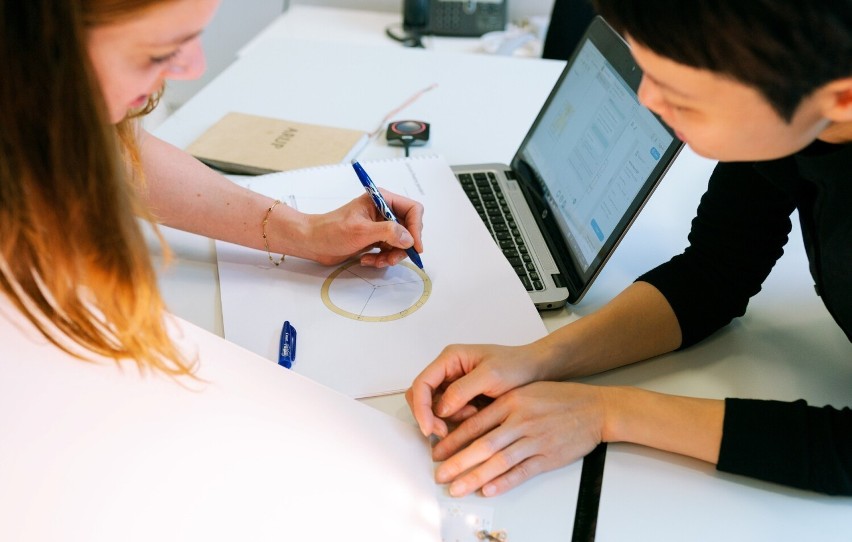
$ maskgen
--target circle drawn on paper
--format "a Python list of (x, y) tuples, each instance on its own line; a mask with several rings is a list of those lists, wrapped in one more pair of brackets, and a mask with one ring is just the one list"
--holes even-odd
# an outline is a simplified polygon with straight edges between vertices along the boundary
[(431, 294), (432, 282), (424, 271), (407, 261), (382, 269), (361, 266), (359, 260), (353, 260), (334, 270), (324, 282), (321, 288), (321, 296), (324, 304), (332, 311), (344, 317), (360, 321), (373, 322), (385, 322), (400, 319), (416, 311), (425, 304)]

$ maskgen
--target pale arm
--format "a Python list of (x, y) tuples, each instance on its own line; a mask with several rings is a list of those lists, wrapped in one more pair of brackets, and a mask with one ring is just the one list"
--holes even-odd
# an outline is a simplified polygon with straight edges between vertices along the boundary
[(629, 286), (601, 309), (555, 331), (536, 343), (546, 358), (552, 360), (540, 379), (561, 380), (594, 374), (653, 357), (675, 350), (681, 344), (681, 332), (676, 316), (663, 295), (653, 286), (644, 282), (636, 282)]
[(703, 399), (662, 394), (635, 388), (601, 388), (605, 394), (606, 412), (602, 442), (630, 442), (695, 458), (715, 464), (718, 460), (721, 442), (725, 408), (724, 400)]
[[(552, 375), (560, 380), (593, 374), (672, 351), (680, 345), (681, 335), (677, 320), (667, 301), (657, 289), (645, 282), (636, 282), (600, 310), (547, 337), (543, 341), (555, 340), (555, 347), (564, 346), (561, 374)], [(636, 443), (697, 458), (713, 463), (717, 462), (721, 440), (724, 409), (724, 401), (671, 396), (633, 388), (601, 388), (606, 405), (602, 440), (612, 442), (620, 441)], [(574, 327), (569, 334), (568, 327)]]
[[(521, 347), (451, 346), (417, 378), (406, 396), (423, 432), (444, 437), (434, 446), (433, 457), (442, 463), (436, 471), (436, 481), (450, 484), (449, 492), (458, 497), (479, 489), (487, 496), (499, 494), (544, 471), (559, 467), (581, 458), (600, 442), (632, 442), (716, 463), (719, 451), (724, 413), (724, 402), (671, 396), (630, 388), (609, 388), (558, 381), (600, 372), (671, 351), (680, 346), (680, 329), (675, 316), (662, 294), (648, 283), (634, 283), (602, 309), (560, 329), (537, 342)], [(479, 410), (474, 399), (482, 394), (496, 399), (493, 403)], [(461, 424), (450, 432), (446, 421)]]
[[(140, 135), (140, 147), (147, 185), (146, 196), (155, 215), (164, 225), (265, 251), (262, 223), (274, 200), (238, 186), (183, 151), (145, 132)], [(421, 235), (423, 208), (418, 203), (386, 192), (386, 198), (404, 227), (377, 219), (376, 211), (366, 194), (335, 211), (320, 215), (307, 215), (284, 205), (277, 205), (269, 216), (267, 228), (269, 247), (271, 253), (293, 255), (331, 265), (379, 246), (383, 252), (364, 255), (361, 259), (362, 264), (379, 266), (392, 265), (406, 257), (403, 249), (413, 246), (418, 252), (422, 251)]]
[[(147, 133), (141, 133), (140, 140), (143, 167), (146, 177), (148, 202), (156, 217), (165, 225), (217, 239), (259, 249), (264, 249), (261, 226), (266, 210), (272, 204), (273, 199), (242, 188), (181, 150)], [(282, 207), (274, 209), (282, 225), (286, 223), (294, 242), (296, 237), (305, 235), (305, 224), (294, 210)], [(284, 239), (277, 239), (273, 249), (285, 253)], [(293, 254), (292, 247), (287, 252)]]
[(406, 396), (424, 435), (434, 433), (444, 436), (447, 429), (438, 417), (451, 416), (480, 394), (494, 398), (513, 388), (538, 380), (560, 381), (597, 373), (672, 351), (679, 346), (681, 338), (679, 324), (670, 306), (660, 292), (650, 284), (638, 282), (631, 285), (600, 310), (563, 327), (526, 346), (513, 348), (455, 345), (449, 347), (416, 378)]
[(449, 491), (452, 496), (462, 496), (479, 489), (487, 496), (500, 494), (543, 472), (557, 468), (582, 458), (601, 442), (631, 442), (716, 463), (719, 455), (724, 414), (724, 402), (666, 395), (633, 388), (615, 388), (556, 382), (536, 382), (509, 391), (469, 418), (434, 446), (433, 459), (444, 462), (435, 471), (436, 482), (450, 484)]

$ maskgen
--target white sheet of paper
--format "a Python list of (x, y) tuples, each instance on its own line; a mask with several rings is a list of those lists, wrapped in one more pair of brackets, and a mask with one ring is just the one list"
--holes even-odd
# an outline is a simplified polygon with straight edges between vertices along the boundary
[[(425, 206), (422, 261), (431, 283), (431, 294), (421, 308), (402, 318), (386, 321), (357, 321), (330, 310), (320, 298), (324, 282), (339, 266), (328, 267), (291, 257), (279, 267), (272, 266), (265, 252), (220, 242), (216, 242), (225, 337), (276, 363), (282, 322), (289, 320), (298, 331), (297, 355), (293, 370), (356, 398), (403, 391), (415, 377), (449, 343), (525, 344), (547, 333), (540, 316), (514, 272), (473, 209), (445, 161), (437, 157), (362, 162), (365, 169), (378, 186), (420, 201)], [(281, 199), (309, 214), (329, 211), (365, 192), (349, 163), (333, 166), (262, 176), (247, 181), (250, 189)], [(366, 308), (369, 314), (389, 315), (411, 306), (424, 288), (414, 272), (403, 266), (378, 271), (356, 266), (334, 280), (330, 288), (338, 294), (337, 305)], [(364, 287), (364, 277), (374, 286)]]
[(440, 517), (428, 444), (412, 425), (408, 425), (255, 355), (181, 320), (175, 323), (183, 345), (197, 349), (200, 366), (197, 383), (187, 379), (179, 383), (157, 375), (140, 376), (131, 363), (120, 370), (111, 362), (88, 363), (69, 357), (38, 335), (4, 298), (0, 300), (0, 540), (55, 541), (164, 541), (258, 540), (440, 541)]
[(609, 444), (606, 459), (597, 526), (596, 540), (605, 542), (636, 539), (708, 541), (733, 540), (797, 541), (805, 540), (848, 541), (852, 532), (852, 499), (796, 490), (768, 483), (753, 481), (743, 484), (743, 477), (717, 472), (713, 465), (668, 453), (628, 444)]

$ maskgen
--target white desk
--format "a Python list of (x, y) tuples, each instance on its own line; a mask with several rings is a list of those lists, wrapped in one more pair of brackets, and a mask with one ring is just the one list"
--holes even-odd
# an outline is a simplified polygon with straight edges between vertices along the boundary
[[(329, 40), (305, 41), (306, 36), (328, 37), (321, 30), (326, 22), (333, 28), (353, 19), (347, 17), (316, 20), (296, 11), (283, 16), (244, 50), (239, 60), (164, 123), (155, 133), (183, 148), (223, 114), (230, 110), (371, 130), (384, 115), (416, 91), (436, 81), (440, 86), (422, 97), (396, 118), (418, 118), (433, 123), (431, 146), (413, 152), (438, 152), (454, 163), (509, 161), (561, 70), (562, 63), (405, 49), (382, 37), (373, 43), (376, 18), (367, 14), (344, 34), (332, 32)], [(730, 396), (788, 399), (803, 397), (818, 404), (847, 405), (852, 382), (851, 347), (812, 292), (800, 238), (795, 231), (785, 254), (744, 318), (693, 349), (587, 379), (595, 383), (636, 385), (665, 392), (719, 398)], [(683, 249), (690, 221), (713, 164), (684, 151), (581, 304), (541, 315), (551, 330), (598, 308), (641, 273)], [(222, 333), (213, 242), (170, 230), (166, 234), (179, 260), (160, 277), (169, 306), (179, 315), (217, 333)], [(536, 502), (526, 496), (547, 494), (555, 478), (542, 477), (513, 492), (509, 505), (496, 505), (495, 524), (508, 530), (513, 540), (561, 540), (570, 537), (573, 503)], [(643, 538), (678, 539), (678, 532), (663, 529), (653, 532), (620, 531), (618, 525), (636, 525), (641, 514), (651, 514), (655, 499), (646, 499), (647, 507), (633, 507), (608, 488), (619, 481), (605, 479), (601, 516), (601, 539)], [(688, 468), (742, 491), (760, 494), (768, 485), (742, 478), (717, 475), (708, 465), (685, 460)], [(401, 395), (364, 401), (402, 420), (414, 423)], [(401, 149), (387, 147), (381, 139), (372, 143), (361, 156), (365, 159), (401, 156)], [(826, 498), (769, 485), (770, 491), (819, 506)], [(713, 503), (676, 501), (668, 505), (686, 507), (683, 517), (691, 517)], [(609, 446), (614, 460), (644, 454), (626, 446)], [(780, 510), (779, 520), (798, 521), (795, 510)], [(651, 461), (684, 461), (665, 454), (652, 455)], [(295, 37), (277, 34), (276, 29), (296, 29)], [(703, 532), (707, 540), (720, 533), (710, 529)], [(356, 26), (362, 23), (373, 30), (364, 33)], [(802, 366), (802, 360), (815, 360), (808, 367)], [(629, 519), (614, 522), (613, 515)], [(563, 521), (554, 518), (561, 510)], [(348, 44), (336, 39), (345, 36)]]
[[(274, 46), (251, 49), (156, 130), (157, 135), (183, 148), (226, 112), (233, 110), (297, 120), (371, 130), (384, 116), (414, 92), (436, 81), (439, 85), (398, 116), (425, 119), (433, 124), (430, 147), (414, 149), (413, 153), (440, 153), (453, 162), (508, 160), (519, 145), (562, 68), (563, 63), (406, 49), (396, 46), (343, 45), (332, 42), (282, 40)], [(551, 475), (542, 476), (500, 500), (466, 499), (493, 508), (495, 525), (519, 539), (569, 538), (573, 525), (573, 513), (576, 503), (576, 484), (581, 466), (579, 462)], [(178, 260), (162, 273), (160, 282), (171, 309), (178, 315), (222, 335), (216, 262), (212, 241), (169, 229), (166, 234)], [(401, 394), (363, 401), (408, 423), (415, 423)], [(360, 157), (370, 159), (402, 156), (402, 149), (387, 146), (381, 139), (370, 144)], [(492, 88), (483, 89), (482, 80), (490, 80)]]
[[(432, 123), (430, 144), (413, 153), (440, 153), (451, 163), (487, 162), (511, 159), (564, 65), (556, 61), (539, 61), (405, 49), (394, 45), (377, 48), (369, 46), (283, 40), (274, 47), (263, 47), (243, 56), (155, 130), (157, 135), (183, 149), (228, 111), (236, 111), (372, 131), (383, 117), (419, 90), (437, 82), (439, 86), (402, 111), (397, 118), (418, 118)], [(174, 311), (211, 331), (222, 334), (213, 242), (180, 232), (169, 232), (170, 243), (182, 260), (164, 275), (168, 278), (162, 285)], [(402, 148), (387, 146), (381, 138), (367, 147), (359, 158), (372, 159), (403, 156)], [(197, 295), (191, 300), (182, 294), (187, 287)], [(186, 262), (189, 274), (178, 272)]]

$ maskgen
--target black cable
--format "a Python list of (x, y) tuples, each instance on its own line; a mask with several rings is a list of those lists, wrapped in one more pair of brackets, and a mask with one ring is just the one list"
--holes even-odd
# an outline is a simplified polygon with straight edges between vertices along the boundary
[(607, 443), (601, 443), (583, 459), (572, 537), (572, 542), (591, 542), (595, 540), (606, 454)]
[(424, 48), (422, 40), (422, 36), (419, 32), (413, 31), (404, 31), (404, 34), (400, 35), (395, 33), (392, 29), (402, 29), (401, 23), (386, 26), (385, 32), (387, 36), (395, 41), (399, 42), (406, 47), (411, 47)]

